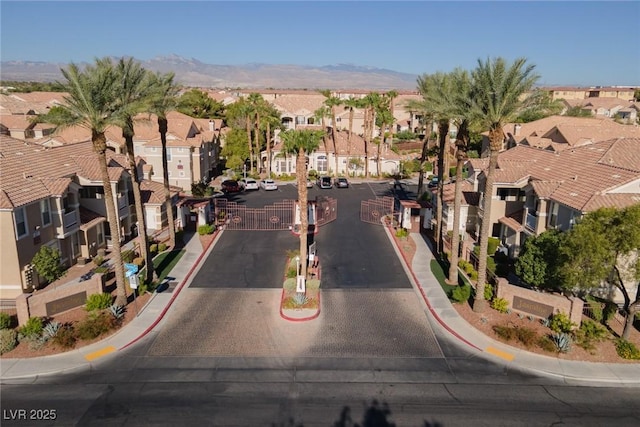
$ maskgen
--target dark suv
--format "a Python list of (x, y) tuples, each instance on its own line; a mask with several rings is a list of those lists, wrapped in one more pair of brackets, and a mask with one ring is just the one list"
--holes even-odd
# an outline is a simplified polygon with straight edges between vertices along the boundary
[(221, 188), (224, 193), (231, 193), (240, 192), (241, 188), (236, 180), (227, 180), (223, 182), (222, 181)]

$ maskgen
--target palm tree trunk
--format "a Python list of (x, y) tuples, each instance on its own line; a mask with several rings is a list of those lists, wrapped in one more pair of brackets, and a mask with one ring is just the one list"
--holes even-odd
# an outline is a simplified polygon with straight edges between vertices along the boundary
[(426, 165), (428, 149), (429, 139), (425, 134), (425, 137), (422, 148), (420, 159), (420, 166), (418, 180), (417, 197), (419, 198), (423, 195), (424, 181), (425, 165)]
[(335, 107), (333, 106), (331, 107), (332, 123), (332, 135), (334, 154), (335, 167), (334, 176), (338, 176), (339, 159), (338, 159), (336, 129), (336, 122)]
[(441, 120), (439, 123), (439, 143), (438, 166), (437, 206), (436, 207), (436, 228), (435, 232), (436, 248), (436, 253), (441, 254), (442, 250), (442, 216), (443, 210), (442, 206), (443, 202), (444, 172), (444, 159), (446, 148), (446, 140), (448, 132), (449, 123), (448, 120)]
[(347, 170), (349, 170), (351, 158), (351, 138), (353, 127), (354, 114), (354, 110), (351, 106), (349, 112), (349, 133), (347, 139)]
[(267, 162), (267, 174), (268, 178), (271, 178), (271, 138), (270, 127), (270, 123), (268, 120), (266, 124), (267, 128), (266, 130)]
[(378, 179), (381, 175), (381, 149), (384, 142), (384, 123), (382, 123), (380, 129), (380, 139), (377, 150), (377, 155), (376, 164)]
[[(326, 164), (327, 169), (326, 173), (328, 174), (329, 170), (328, 171), (329, 165), (329, 157), (328, 140), (328, 136), (326, 130), (326, 121), (324, 115), (323, 115), (321, 119), (321, 123), (323, 131), (323, 142), (325, 150)], [(305, 183), (305, 188), (306, 186), (306, 181)]]
[(468, 139), (467, 132), (468, 134), (466, 121), (463, 121), (460, 125), (456, 141), (456, 176), (454, 198), (454, 214), (453, 229), (451, 247), (450, 267), (449, 274), (449, 284), (457, 284), (458, 274), (458, 267), (460, 239), (460, 220), (462, 197), (462, 191), (463, 169), (467, 156)]
[(176, 242), (176, 237), (175, 222), (173, 214), (173, 208), (171, 198), (168, 169), (167, 150), (167, 141), (166, 136), (168, 129), (168, 124), (167, 119), (158, 117), (159, 132), (161, 137), (163, 173), (163, 180), (165, 200), (165, 208), (167, 217), (169, 234), (169, 245), (171, 248), (175, 248)]
[(112, 252), (115, 271), (116, 287), (116, 297), (115, 304), (123, 306), (127, 305), (127, 297), (125, 277), (121, 254), (121, 247), (119, 223), (111, 183), (108, 172), (106, 153), (106, 138), (104, 133), (94, 133), (92, 135), (92, 141), (94, 149), (98, 156), (98, 161), (104, 189), (105, 203), (112, 241)]
[(489, 233), (492, 226), (491, 221), (491, 213), (493, 186), (495, 177), (495, 170), (497, 166), (497, 160), (501, 143), (502, 133), (501, 129), (491, 129), (489, 135), (490, 143), (491, 147), (490, 152), (490, 157), (484, 192), (483, 209), (480, 237), (480, 248), (478, 264), (478, 276), (475, 293), (473, 308), (474, 312), (483, 312), (486, 308), (487, 303), (484, 297), (484, 291), (487, 273), (486, 271), (487, 263)]
[(301, 268), (300, 275), (306, 279), (307, 265), (307, 253), (308, 231), (309, 227), (308, 220), (308, 199), (306, 183), (306, 160), (304, 148), (299, 148), (299, 149), (296, 161), (296, 171), (298, 186), (298, 196), (300, 212), (300, 264)]
[(256, 112), (256, 119), (255, 128), (254, 141), (256, 152), (256, 164), (257, 172), (260, 173), (260, 127), (259, 129), (260, 123), (260, 117), (259, 112)]
[(370, 136), (371, 132), (370, 133), (371, 121), (370, 116), (372, 111), (367, 107), (365, 111), (364, 128), (364, 141), (365, 145), (364, 149), (365, 161), (365, 177), (369, 179), (369, 164), (368, 149), (370, 140)]
[(250, 173), (252, 174), (254, 173), (253, 154), (253, 146), (251, 136), (251, 124), (249, 116), (247, 116), (246, 119), (246, 129), (248, 141), (249, 154), (250, 168)]
[(138, 176), (135, 161), (133, 145), (133, 135), (125, 135), (125, 144), (130, 173), (132, 178), (132, 186), (135, 204), (136, 214), (138, 225), (139, 246), (143, 257), (146, 268), (146, 272), (145, 283), (149, 284), (157, 279), (157, 275), (154, 268), (151, 255), (149, 242), (147, 234), (146, 218), (144, 212), (140, 188), (140, 177)]

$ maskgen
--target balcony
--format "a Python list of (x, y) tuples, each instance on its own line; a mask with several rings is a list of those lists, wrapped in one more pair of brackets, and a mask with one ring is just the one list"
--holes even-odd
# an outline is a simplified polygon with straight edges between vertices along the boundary
[(77, 210), (73, 210), (69, 212), (64, 214), (63, 221), (65, 231), (66, 231), (70, 228), (78, 224), (78, 215)]
[(530, 230), (535, 232), (537, 227), (538, 217), (535, 215), (527, 212), (526, 217), (526, 228)]

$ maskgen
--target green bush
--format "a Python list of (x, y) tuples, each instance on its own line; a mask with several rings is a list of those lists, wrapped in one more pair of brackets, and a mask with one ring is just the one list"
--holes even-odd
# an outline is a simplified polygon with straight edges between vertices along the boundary
[(136, 257), (133, 261), (132, 263), (138, 266), (139, 268), (144, 266), (145, 265), (144, 258), (142, 257)]
[(311, 178), (317, 177), (318, 173), (316, 170), (312, 169), (310, 171), (309, 169), (308, 176)]
[(31, 262), (38, 274), (43, 277), (49, 282), (52, 282), (64, 275), (64, 269), (61, 260), (62, 255), (58, 249), (43, 245), (34, 256)]
[(509, 305), (507, 300), (499, 297), (500, 298), (496, 298), (491, 301), (491, 307), (497, 311), (501, 313), (507, 313), (509, 309)]
[(560, 312), (555, 314), (550, 317), (549, 322), (549, 328), (553, 331), (559, 333), (569, 333), (577, 325), (570, 320), (569, 316), (564, 313)]
[(462, 286), (458, 286), (454, 288), (452, 292), (451, 297), (456, 303), (463, 303), (468, 301), (471, 295), (471, 285), (464, 285)]
[(7, 313), (3, 312), (0, 312), (0, 329), (8, 329), (13, 327), (13, 317)]
[(623, 339), (618, 339), (615, 344), (617, 353), (620, 357), (625, 359), (634, 360), (640, 359), (640, 350), (636, 347), (634, 343), (628, 341)]
[(297, 274), (296, 267), (292, 267), (294, 268), (288, 268), (286, 273), (286, 277), (289, 278), (296, 278)]
[(538, 336), (534, 330), (530, 328), (524, 327), (515, 327), (516, 331), (516, 337), (521, 343), (527, 347), (531, 347), (537, 342)]
[(43, 323), (43, 319), (39, 317), (30, 317), (27, 321), (25, 325), (24, 325), (18, 329), (19, 338), (21, 337), (28, 338), (33, 337), (37, 337), (41, 335), (44, 327)]
[(71, 324), (65, 324), (60, 328), (56, 334), (52, 339), (53, 343), (63, 348), (73, 348), (77, 340), (75, 330)]
[(97, 256), (93, 258), (93, 263), (97, 266), (101, 266), (104, 261), (104, 257), (100, 256)]
[(215, 230), (215, 226), (211, 224), (206, 224), (198, 227), (198, 234), (201, 235), (208, 235), (212, 234)]
[(576, 342), (576, 344), (586, 350), (591, 351), (595, 349), (594, 342), (598, 342), (603, 340), (607, 337), (608, 333), (607, 329), (599, 323), (589, 319), (585, 319), (581, 324), (579, 329), (574, 333)]
[(469, 273), (470, 280), (477, 281), (478, 277), (478, 272), (474, 270)]
[(492, 329), (493, 329), (497, 336), (507, 341), (510, 341), (516, 338), (516, 332), (515, 328), (503, 325), (494, 325)]
[(109, 272), (110, 270), (108, 266), (102, 265), (98, 267), (97, 267), (94, 269), (94, 273), (98, 273), (105, 274)]
[(487, 301), (491, 301), (493, 298), (494, 293), (492, 284), (486, 283), (484, 289), (484, 299)]
[[(167, 248), (167, 244), (165, 243), (159, 243), (158, 246), (158, 251), (160, 252), (164, 252)], [(177, 241), (177, 236), (176, 239)]]
[(106, 309), (112, 305), (112, 295), (108, 293), (97, 293), (89, 295), (85, 304), (85, 309), (88, 311), (92, 311)]
[(92, 312), (87, 318), (80, 322), (78, 324), (76, 328), (78, 336), (82, 339), (88, 340), (96, 338), (112, 329), (116, 326), (117, 320), (107, 312), (102, 311), (100, 312)]
[(539, 338), (537, 342), (537, 345), (544, 350), (548, 352), (556, 352), (556, 347), (554, 343), (548, 335), (544, 335)]
[(134, 250), (125, 250), (121, 252), (121, 258), (123, 262), (127, 263), (131, 263), (136, 256), (136, 254)]
[(14, 349), (18, 343), (17, 336), (17, 332), (12, 329), (0, 329), (0, 354), (6, 353)]
[(408, 230), (403, 228), (399, 228), (395, 233), (396, 237), (401, 238), (406, 238), (409, 234)]
[(151, 253), (152, 254), (156, 254), (158, 251), (158, 244), (156, 243), (152, 243), (154, 244), (151, 244), (149, 249)]

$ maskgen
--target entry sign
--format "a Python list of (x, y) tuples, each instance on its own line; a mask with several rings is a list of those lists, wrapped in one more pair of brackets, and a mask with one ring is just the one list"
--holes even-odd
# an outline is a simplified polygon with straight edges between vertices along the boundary
[(137, 275), (136, 274), (132, 274), (134, 275), (129, 276), (129, 284), (131, 289), (137, 289), (139, 284), (139, 279)]

